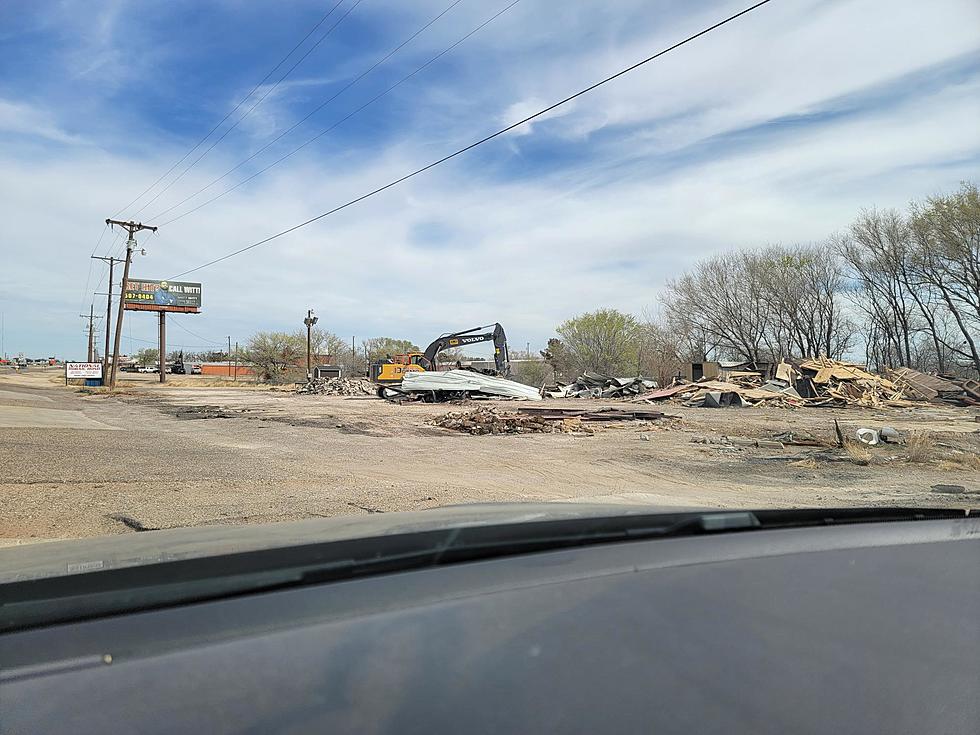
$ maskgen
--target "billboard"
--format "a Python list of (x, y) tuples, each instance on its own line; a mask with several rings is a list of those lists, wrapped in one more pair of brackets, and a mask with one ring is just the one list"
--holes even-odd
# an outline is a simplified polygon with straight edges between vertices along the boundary
[(66, 375), (66, 379), (81, 378), (102, 378), (102, 362), (65, 362)]
[(201, 306), (201, 283), (151, 280), (129, 278), (124, 289), (124, 308), (128, 310), (142, 310), (198, 313)]

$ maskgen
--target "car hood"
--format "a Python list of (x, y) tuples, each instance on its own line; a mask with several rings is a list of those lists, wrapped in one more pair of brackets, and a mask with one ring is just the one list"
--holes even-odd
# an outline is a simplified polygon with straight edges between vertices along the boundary
[(236, 526), (222, 525), (149, 531), (97, 538), (30, 544), (0, 549), (0, 583), (80, 573), (200, 557), (297, 545), (376, 537), (458, 527), (558, 520), (578, 518), (684, 512), (704, 509), (700, 508), (639, 505), (546, 502), (542, 503), (496, 503), (457, 505), (412, 512), (375, 513), (266, 524)]

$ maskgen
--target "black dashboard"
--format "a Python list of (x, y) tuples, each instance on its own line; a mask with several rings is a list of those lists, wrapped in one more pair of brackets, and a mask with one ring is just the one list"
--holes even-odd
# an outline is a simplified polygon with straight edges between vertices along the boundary
[(909, 523), (865, 524), (624, 542), (525, 554), (252, 594), (0, 634), (0, 733), (178, 732), (483, 733), (545, 732), (620, 733), (977, 733), (980, 720), (980, 518)]

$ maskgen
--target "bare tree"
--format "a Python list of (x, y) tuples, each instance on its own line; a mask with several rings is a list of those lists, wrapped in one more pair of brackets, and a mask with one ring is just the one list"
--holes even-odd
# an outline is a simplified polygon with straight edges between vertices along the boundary
[(661, 299), (665, 309), (665, 326), (677, 336), (678, 350), (687, 359), (705, 359), (710, 354), (758, 363), (788, 356), (809, 356), (821, 354), (839, 358), (849, 348), (854, 327), (846, 319), (842, 303), (845, 278), (842, 264), (831, 247), (825, 244), (787, 247), (777, 246), (722, 254), (698, 263), (692, 271), (669, 283)]
[(933, 298), (932, 308), (941, 303), (958, 328), (958, 340), (952, 344), (939, 337), (938, 330), (933, 326), (937, 352), (941, 352), (940, 343), (958, 357), (968, 360), (975, 372), (980, 375), (980, 273), (980, 192), (975, 184), (964, 184), (956, 194), (931, 198), (923, 205), (912, 205), (910, 229), (914, 237), (915, 247), (910, 259), (911, 278), (920, 289)]

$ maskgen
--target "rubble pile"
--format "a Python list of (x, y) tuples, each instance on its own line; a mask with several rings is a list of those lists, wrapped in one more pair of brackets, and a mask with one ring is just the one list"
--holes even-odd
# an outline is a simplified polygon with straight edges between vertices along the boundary
[(641, 377), (618, 378), (601, 375), (587, 371), (577, 378), (575, 382), (570, 384), (557, 384), (553, 386), (547, 386), (543, 391), (545, 396), (553, 398), (571, 397), (576, 398), (624, 398), (638, 395), (657, 387), (657, 382), (651, 378)]
[(576, 428), (573, 422), (566, 427), (565, 422), (555, 422), (539, 416), (500, 412), (497, 408), (481, 407), (467, 412), (449, 412), (431, 422), (437, 426), (465, 432), (475, 435), (500, 434), (550, 433), (560, 431), (583, 430), (580, 425)]
[(729, 371), (721, 374), (718, 379), (704, 379), (694, 382), (680, 381), (668, 387), (644, 392), (630, 400), (634, 403), (652, 403), (670, 399), (692, 407), (748, 407), (758, 405), (801, 406), (913, 407), (927, 401), (950, 403), (963, 406), (980, 405), (980, 384), (970, 380), (955, 381), (928, 375), (906, 368), (897, 368), (887, 377), (869, 372), (863, 366), (821, 357), (790, 362), (782, 361), (775, 367), (774, 376), (768, 379), (758, 371)]
[(906, 396), (914, 399), (963, 406), (980, 406), (980, 382), (968, 379), (955, 380), (927, 374), (905, 367), (900, 367), (889, 372), (892, 380), (901, 387)]
[(375, 395), (377, 389), (375, 385), (368, 380), (360, 378), (351, 378), (337, 377), (335, 378), (319, 378), (298, 386), (295, 392), (299, 394), (309, 394), (343, 396)]

